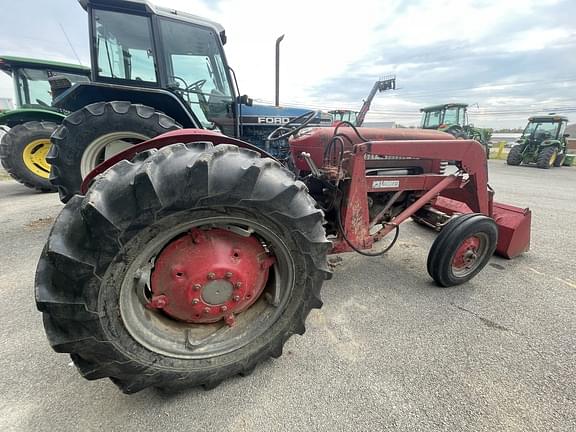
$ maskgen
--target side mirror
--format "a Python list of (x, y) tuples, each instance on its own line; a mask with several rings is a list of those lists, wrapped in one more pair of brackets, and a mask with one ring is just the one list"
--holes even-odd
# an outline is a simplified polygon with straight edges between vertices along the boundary
[(248, 106), (252, 106), (253, 104), (253, 99), (250, 98), (246, 95), (242, 95), (237, 98), (238, 103), (244, 105)]
[(564, 135), (563, 133), (563, 138), (567, 138), (570, 137), (570, 134), (566, 133)]

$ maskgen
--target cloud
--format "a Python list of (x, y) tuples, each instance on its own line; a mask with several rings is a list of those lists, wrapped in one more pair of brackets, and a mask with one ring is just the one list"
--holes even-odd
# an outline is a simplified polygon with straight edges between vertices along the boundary
[[(375, 80), (389, 72), (397, 75), (398, 90), (376, 96), (368, 119), (397, 121), (408, 124), (418, 124), (419, 107), (449, 101), (463, 101), (475, 106), (470, 110), (476, 124), (487, 126), (520, 126), (531, 112), (541, 112), (550, 108), (576, 107), (576, 34), (573, 23), (576, 12), (576, 2), (569, 0), (366, 0), (360, 2), (295, 0), (283, 5), (263, 0), (242, 1), (154, 0), (157, 4), (207, 17), (224, 25), (228, 36), (226, 50), (228, 61), (237, 73), (241, 92), (261, 100), (272, 101), (274, 94), (274, 41), (280, 34), (286, 35), (281, 47), (281, 101), (285, 104), (297, 104), (314, 108), (359, 108)], [(75, 50), (83, 63), (88, 64), (87, 18), (80, 6), (69, 0), (42, 2), (35, 0), (21, 0), (4, 6), (0, 19), (0, 53), (75, 61)], [(0, 95), (6, 95), (11, 87), (0, 79)], [(59, 24), (64, 27), (71, 44), (67, 40)], [(22, 22), (27, 22), (26, 31), (22, 29)]]

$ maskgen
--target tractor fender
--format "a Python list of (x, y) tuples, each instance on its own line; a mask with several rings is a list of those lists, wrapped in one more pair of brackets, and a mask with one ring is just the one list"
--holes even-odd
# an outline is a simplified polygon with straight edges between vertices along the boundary
[(555, 146), (561, 149), (562, 145), (561, 141), (557, 140), (546, 140), (542, 142), (539, 147), (541, 148), (545, 148), (553, 146)]
[(186, 128), (203, 128), (200, 122), (195, 116), (177, 96), (168, 90), (155, 88), (136, 87), (114, 84), (90, 82), (91, 83), (77, 83), (53, 100), (53, 106), (72, 112), (76, 111), (90, 104), (98, 102), (125, 101), (148, 106), (164, 113)]
[(60, 124), (66, 115), (60, 112), (48, 109), (22, 108), (20, 109), (11, 110), (0, 114), (0, 125), (8, 126), (10, 128), (20, 124), (32, 121), (45, 121)]

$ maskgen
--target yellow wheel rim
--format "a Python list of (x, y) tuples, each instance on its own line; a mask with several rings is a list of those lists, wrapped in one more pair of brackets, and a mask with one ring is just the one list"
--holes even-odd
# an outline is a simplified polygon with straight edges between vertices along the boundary
[(557, 156), (557, 152), (555, 151), (552, 155), (551, 159), (550, 157), (549, 165), (552, 166), (556, 160)]
[(36, 175), (47, 180), (49, 177), (50, 169), (50, 165), (46, 160), (46, 156), (50, 148), (50, 139), (43, 138), (41, 139), (35, 140), (26, 145), (22, 154), (24, 163), (27, 169)]

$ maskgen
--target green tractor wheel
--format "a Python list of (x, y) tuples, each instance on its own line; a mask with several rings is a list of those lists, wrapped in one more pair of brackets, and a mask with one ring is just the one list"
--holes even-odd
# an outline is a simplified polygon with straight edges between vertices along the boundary
[(507, 156), (507, 163), (508, 165), (517, 166), (521, 164), (523, 159), (523, 155), (522, 154), (523, 148), (520, 146), (513, 146)]
[(50, 136), (58, 126), (56, 123), (48, 122), (31, 121), (13, 127), (4, 135), (0, 144), (0, 159), (4, 168), (15, 180), (28, 187), (44, 192), (53, 192), (57, 189), (49, 182), (50, 165), (45, 159), (51, 145)]
[(558, 157), (558, 151), (556, 147), (550, 146), (552, 147), (547, 147), (541, 150), (537, 158), (537, 167), (543, 169), (547, 169), (555, 165), (555, 163)]
[(560, 167), (563, 165), (566, 158), (566, 149), (564, 152), (558, 155), (557, 156), (555, 161), (554, 162), (554, 167)]

